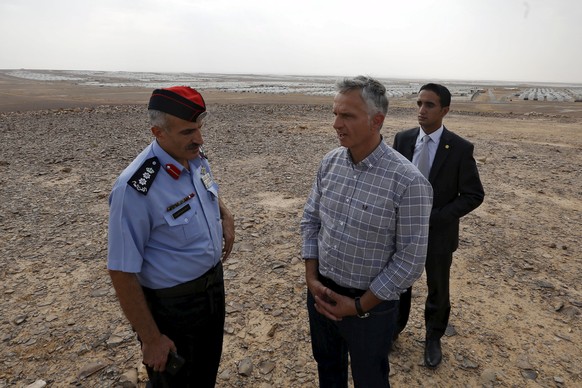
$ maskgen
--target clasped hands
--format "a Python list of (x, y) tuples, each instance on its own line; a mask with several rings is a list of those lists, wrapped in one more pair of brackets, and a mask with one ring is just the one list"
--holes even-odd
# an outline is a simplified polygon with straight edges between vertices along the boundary
[(310, 280), (307, 285), (309, 290), (314, 297), (316, 310), (321, 314), (334, 321), (340, 321), (344, 317), (349, 316), (353, 316), (357, 314), (354, 299), (337, 293), (325, 286), (319, 280)]

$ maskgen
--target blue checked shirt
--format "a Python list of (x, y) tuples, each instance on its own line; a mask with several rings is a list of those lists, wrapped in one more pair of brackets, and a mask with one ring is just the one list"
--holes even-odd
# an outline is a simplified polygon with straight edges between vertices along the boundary
[(302, 255), (304, 259), (317, 259), (320, 274), (345, 287), (372, 291), (381, 300), (395, 300), (421, 276), (424, 268), (428, 240), (429, 220), (432, 204), (432, 187), (411, 162), (383, 142), (364, 160), (355, 166), (347, 149), (343, 147), (337, 148), (326, 155), (321, 162), (312, 190), (305, 206), (301, 224), (303, 242)]

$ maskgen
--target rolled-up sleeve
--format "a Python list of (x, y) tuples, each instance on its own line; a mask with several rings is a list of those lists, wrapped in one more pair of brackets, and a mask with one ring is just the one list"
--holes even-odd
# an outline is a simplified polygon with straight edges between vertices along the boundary
[(370, 289), (378, 297), (385, 300), (398, 299), (400, 294), (409, 287), (422, 275), (424, 268), (428, 243), (429, 221), (432, 205), (432, 189), (429, 182), (425, 178), (418, 176), (412, 180), (406, 190), (402, 193), (398, 207), (397, 215), (395, 243), (395, 250), (388, 264), (372, 283)]
[(303, 243), (302, 246), (302, 257), (305, 259), (316, 259), (319, 257), (318, 248), (318, 236), (321, 226), (321, 220), (319, 214), (319, 203), (321, 196), (319, 184), (320, 180), (320, 173), (318, 172), (304, 209), (303, 215), (300, 223)]

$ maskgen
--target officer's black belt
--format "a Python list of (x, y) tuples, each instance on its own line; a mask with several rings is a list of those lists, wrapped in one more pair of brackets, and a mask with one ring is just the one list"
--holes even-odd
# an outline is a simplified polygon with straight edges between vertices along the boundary
[(341, 295), (350, 297), (354, 298), (356, 297), (360, 297), (368, 290), (364, 290), (353, 288), (349, 288), (339, 285), (332, 280), (323, 276), (319, 273), (319, 279), (322, 284), (333, 291)]
[(218, 282), (222, 280), (222, 264), (220, 261), (218, 264), (199, 277), (193, 280), (172, 287), (159, 289), (152, 289), (143, 287), (144, 293), (148, 296), (155, 296), (159, 298), (173, 298), (186, 296), (203, 292)]

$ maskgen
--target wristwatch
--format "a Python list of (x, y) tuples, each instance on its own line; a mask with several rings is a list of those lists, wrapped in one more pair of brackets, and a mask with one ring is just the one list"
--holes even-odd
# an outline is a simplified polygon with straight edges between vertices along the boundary
[(360, 299), (360, 297), (357, 297), (353, 300), (355, 300), (355, 305), (357, 313), (357, 316), (360, 318), (366, 318), (370, 316), (369, 312), (364, 312), (361, 306)]

